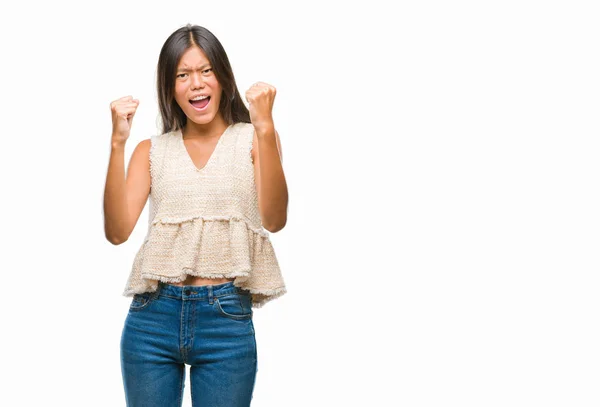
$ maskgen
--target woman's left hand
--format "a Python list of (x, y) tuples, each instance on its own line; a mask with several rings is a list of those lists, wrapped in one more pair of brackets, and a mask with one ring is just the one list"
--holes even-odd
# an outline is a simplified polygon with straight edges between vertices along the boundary
[(274, 127), (272, 112), (276, 91), (275, 87), (263, 82), (256, 82), (246, 91), (245, 95), (249, 105), (250, 119), (257, 133), (268, 130)]

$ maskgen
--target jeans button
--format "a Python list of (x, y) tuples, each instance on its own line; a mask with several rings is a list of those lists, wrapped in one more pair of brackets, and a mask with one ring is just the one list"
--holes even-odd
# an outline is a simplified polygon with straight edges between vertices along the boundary
[(190, 295), (190, 290), (185, 289), (187, 290), (183, 291), (185, 292), (185, 295)]

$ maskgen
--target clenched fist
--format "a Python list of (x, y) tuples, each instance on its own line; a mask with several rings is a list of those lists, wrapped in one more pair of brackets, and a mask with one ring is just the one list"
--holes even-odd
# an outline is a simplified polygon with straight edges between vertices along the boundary
[(125, 96), (110, 103), (112, 118), (112, 142), (118, 142), (124, 144), (129, 137), (133, 119), (140, 101), (130, 96)]

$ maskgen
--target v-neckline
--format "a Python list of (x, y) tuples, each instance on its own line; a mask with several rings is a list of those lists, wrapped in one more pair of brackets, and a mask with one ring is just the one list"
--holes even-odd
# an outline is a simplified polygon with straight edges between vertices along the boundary
[(213, 160), (213, 158), (219, 147), (223, 138), (233, 125), (229, 125), (219, 137), (215, 146), (206, 163), (202, 168), (198, 168), (194, 162), (187, 149), (184, 142), (183, 135), (183, 131), (180, 129), (179, 134), (180, 143), (184, 153), (187, 157), (187, 159), (195, 170), (198, 172), (202, 171), (210, 165)]

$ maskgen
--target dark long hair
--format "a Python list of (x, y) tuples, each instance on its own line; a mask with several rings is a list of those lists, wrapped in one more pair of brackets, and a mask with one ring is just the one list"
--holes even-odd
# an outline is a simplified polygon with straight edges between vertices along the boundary
[(228, 125), (240, 122), (251, 123), (248, 109), (244, 104), (238, 89), (228, 57), (220, 41), (206, 28), (196, 25), (188, 24), (178, 29), (167, 38), (160, 52), (157, 69), (157, 90), (159, 106), (162, 123), (162, 132), (166, 133), (183, 129), (187, 121), (187, 117), (175, 100), (175, 84), (177, 67), (181, 57), (186, 50), (197, 45), (205, 54), (222, 89), (219, 111)]

